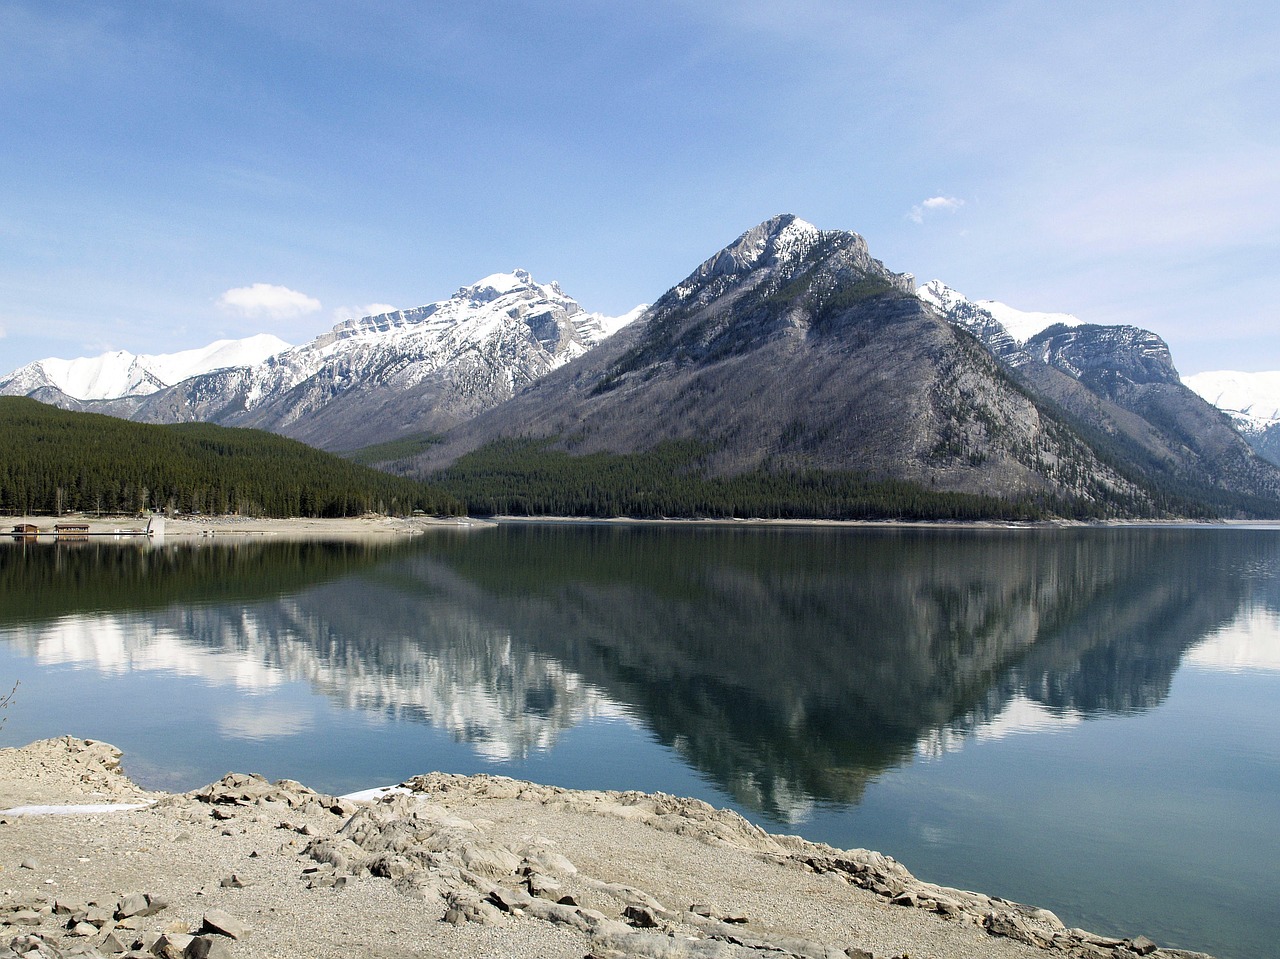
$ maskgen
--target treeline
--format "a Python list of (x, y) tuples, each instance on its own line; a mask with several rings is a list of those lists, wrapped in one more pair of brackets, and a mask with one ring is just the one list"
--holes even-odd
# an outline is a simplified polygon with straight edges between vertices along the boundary
[(432, 476), (433, 481), (466, 503), (468, 512), (477, 515), (535, 515), (713, 518), (965, 520), (991, 519), (1032, 520), (1062, 513), (1062, 504), (1006, 500), (996, 497), (935, 491), (901, 480), (876, 480), (849, 472), (791, 471), (759, 472), (727, 477), (707, 476), (702, 466), (710, 448), (692, 441), (669, 441), (643, 453), (573, 455), (550, 448), (550, 439), (503, 439), (461, 457), (451, 467)]
[(444, 491), (415, 481), (378, 472), (289, 439), (260, 431), (227, 428), (201, 423), (160, 426), (135, 423), (101, 415), (65, 411), (24, 397), (0, 397), (0, 514), (51, 514), (71, 512), (131, 513), (146, 510), (273, 516), (340, 517), (372, 512), (407, 514), (417, 509), (431, 514), (459, 514), (463, 505)]

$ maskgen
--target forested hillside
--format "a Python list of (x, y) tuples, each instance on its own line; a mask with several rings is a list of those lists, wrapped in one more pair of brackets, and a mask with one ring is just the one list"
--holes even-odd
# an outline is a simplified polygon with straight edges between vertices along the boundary
[(274, 434), (195, 423), (166, 426), (145, 425), (94, 414), (68, 412), (25, 398), (0, 396), (0, 513), (33, 514), (80, 511), (133, 512), (146, 509), (273, 516), (349, 516), (371, 511), (405, 514), (417, 509), (430, 513), (460, 513), (462, 505), (443, 491), (418, 482), (381, 473)]
[(578, 456), (554, 448), (555, 438), (497, 440), (463, 457), (432, 478), (455, 496), (464, 498), (471, 514), (546, 515), (653, 518), (812, 518), (838, 520), (902, 519), (907, 520), (1032, 520), (1054, 515), (1091, 516), (1084, 503), (1027, 497), (1014, 501), (991, 496), (938, 491), (904, 480), (874, 480), (862, 473), (830, 471), (762, 470), (728, 477), (709, 475), (706, 464), (714, 448), (695, 441), (668, 441), (647, 452), (628, 454), (595, 453)]

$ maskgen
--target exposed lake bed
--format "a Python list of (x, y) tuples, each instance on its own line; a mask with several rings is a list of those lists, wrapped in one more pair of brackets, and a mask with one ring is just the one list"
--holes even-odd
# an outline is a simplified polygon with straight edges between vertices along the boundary
[(23, 679), (4, 739), (12, 743), (71, 731), (123, 745), (131, 776), (154, 788), (193, 789), (232, 769), (255, 770), (337, 793), (435, 770), (497, 773), (564, 786), (670, 792), (733, 808), (766, 827), (842, 847), (867, 846), (894, 855), (924, 879), (1052, 907), (1069, 924), (1237, 957), (1264, 955), (1277, 927), (1264, 891), (1273, 868), (1265, 856), (1276, 804), (1275, 671), (1257, 663), (1275, 648), (1276, 539), (1258, 530), (831, 530), (518, 527), (419, 537), (409, 544), (244, 544), (226, 554), (198, 546), (52, 548), (24, 563), (27, 600), (21, 599), (13, 551), (2, 554), (7, 585), (0, 620), (0, 676)]

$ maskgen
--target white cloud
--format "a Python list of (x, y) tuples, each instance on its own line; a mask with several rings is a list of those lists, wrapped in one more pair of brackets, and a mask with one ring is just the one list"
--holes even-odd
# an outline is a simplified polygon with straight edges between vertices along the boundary
[(255, 283), (247, 287), (229, 289), (218, 298), (218, 305), (250, 317), (268, 317), (274, 319), (287, 319), (316, 312), (321, 309), (321, 301), (303, 293), (282, 286), (263, 283)]
[(917, 223), (922, 223), (927, 214), (941, 211), (953, 213), (964, 205), (964, 201), (958, 198), (942, 196), (933, 196), (913, 206), (907, 217)]
[(344, 306), (333, 310), (333, 319), (337, 322), (370, 316), (376, 316), (397, 311), (400, 308), (384, 303), (372, 303), (361, 306)]

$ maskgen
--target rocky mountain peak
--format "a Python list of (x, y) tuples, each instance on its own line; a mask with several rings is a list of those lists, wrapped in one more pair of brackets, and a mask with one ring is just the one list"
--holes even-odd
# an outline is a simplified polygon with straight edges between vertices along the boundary
[(870, 255), (865, 241), (859, 234), (843, 231), (824, 231), (790, 213), (770, 218), (747, 232), (703, 263), (689, 276), (655, 304), (655, 311), (667, 308), (696, 309), (727, 296), (750, 290), (766, 295), (775, 294), (804, 277), (821, 292), (828, 292), (841, 284), (852, 283), (870, 276), (901, 292), (914, 293), (914, 282), (910, 274), (895, 274)]
[(1133, 384), (1181, 383), (1167, 343), (1155, 333), (1132, 326), (1099, 326), (1087, 324), (1075, 327), (1060, 325), (1052, 326), (1028, 340), (1025, 347), (1032, 355), (1082, 381), (1105, 377), (1119, 377)]

